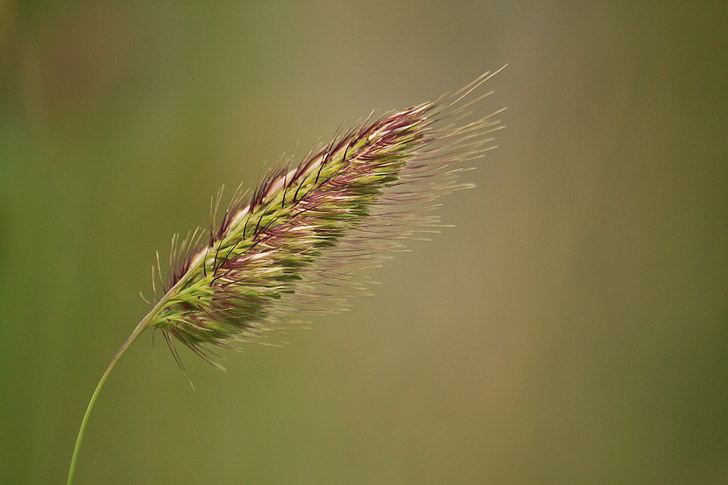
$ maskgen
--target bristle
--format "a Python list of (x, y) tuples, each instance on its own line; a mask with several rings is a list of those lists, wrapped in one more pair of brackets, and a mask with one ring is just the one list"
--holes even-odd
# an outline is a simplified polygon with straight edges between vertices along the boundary
[(172, 344), (172, 336), (209, 362), (215, 362), (211, 347), (233, 348), (238, 341), (257, 341), (269, 330), (300, 319), (300, 314), (324, 313), (343, 310), (348, 297), (367, 289), (353, 278), (360, 270), (381, 264), (393, 252), (404, 249), (400, 240), (412, 237), (416, 232), (436, 228), (440, 220), (431, 214), (436, 199), (451, 192), (472, 187), (457, 180), (463, 169), (448, 165), (474, 161), (491, 148), (489, 134), (502, 127), (494, 118), (500, 111), (469, 122), (467, 110), (489, 93), (468, 101), (473, 93), (493, 75), (486, 73), (459, 91), (430, 102), (366, 122), (337, 135), (330, 143), (291, 169), (285, 162), (269, 170), (246, 201), (239, 188), (217, 227), (216, 220), (221, 191), (211, 205), (211, 227), (203, 245), (197, 230), (182, 241), (174, 237), (168, 281), (147, 320), (147, 326), (161, 330), (178, 363), (182, 363)]

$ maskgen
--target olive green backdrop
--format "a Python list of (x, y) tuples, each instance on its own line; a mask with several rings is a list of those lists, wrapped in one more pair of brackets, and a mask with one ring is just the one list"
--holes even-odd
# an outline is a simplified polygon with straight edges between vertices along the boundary
[(497, 149), (467, 175), (479, 188), (447, 197), (441, 215), (451, 228), (376, 271), (376, 296), (356, 299), (350, 313), (313, 319), (311, 328), (287, 333), (284, 347), (249, 346), (241, 353), (224, 353), (227, 372), (219, 372), (182, 350), (194, 392), (159, 338), (146, 334), (121, 361), (99, 399), (80, 458), (76, 484), (566, 484), (722, 484), (728, 481), (728, 164), (728, 10), (718, 2), (227, 2), (205, 7), (193, 2), (0, 2), (0, 482), (10, 484), (64, 484), (75, 435), (90, 393), (111, 357), (148, 308), (137, 293), (151, 294), (150, 271), (157, 250), (166, 258), (172, 233), (208, 225), (209, 201), (219, 185), (254, 184), (264, 165), (286, 152), (302, 157), (318, 140), (326, 141), (344, 121), (419, 103), (464, 85), (485, 71), (510, 65), (486, 86), (497, 92), (475, 110), (482, 115), (506, 105)]

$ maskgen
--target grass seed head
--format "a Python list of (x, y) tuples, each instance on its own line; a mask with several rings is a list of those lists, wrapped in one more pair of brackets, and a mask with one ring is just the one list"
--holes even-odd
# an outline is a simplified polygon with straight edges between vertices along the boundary
[(401, 249), (401, 240), (438, 223), (430, 211), (439, 196), (471, 186), (456, 181), (461, 168), (451, 166), (479, 158), (492, 147), (490, 133), (502, 127), (494, 114), (469, 121), (468, 107), (488, 94), (473, 97), (472, 93), (493, 75), (487, 73), (459, 91), (430, 102), (368, 121), (335, 137), (331, 143), (293, 168), (283, 163), (268, 172), (248, 198), (237, 191), (217, 227), (214, 219), (207, 238), (199, 230), (182, 242), (174, 240), (169, 272), (161, 295), (146, 318), (146, 326), (161, 330), (179, 364), (179, 358), (172, 343), (176, 339), (213, 364), (213, 347), (234, 348), (237, 341), (258, 341), (266, 331), (300, 320), (300, 315), (342, 310), (348, 297), (362, 290), (351, 277), (364, 268), (376, 266), (393, 251)]

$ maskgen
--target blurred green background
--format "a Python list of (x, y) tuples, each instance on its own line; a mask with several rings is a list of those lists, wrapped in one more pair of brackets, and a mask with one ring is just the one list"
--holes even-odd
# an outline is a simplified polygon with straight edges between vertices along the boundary
[(88, 398), (107, 363), (147, 309), (137, 291), (150, 295), (150, 270), (157, 248), (165, 258), (172, 233), (208, 225), (209, 200), (220, 185), (254, 184), (264, 164), (297, 147), (297, 158), (348, 120), (426, 101), (507, 63), (509, 67), (486, 86), (497, 92), (476, 108), (481, 116), (507, 105), (497, 149), (467, 175), (479, 188), (448, 197), (441, 213), (445, 222), (457, 225), (378, 270), (376, 297), (355, 299), (350, 313), (314, 319), (312, 329), (289, 332), (284, 348), (249, 346), (242, 353), (225, 353), (227, 372), (220, 373), (182, 349), (182, 356), (197, 390), (193, 392), (160, 338), (144, 335), (119, 364), (98, 401), (80, 458), (77, 484), (433, 484), (454, 483), (725, 484), (728, 478), (728, 9), (720, 2), (226, 2), (202, 6), (194, 2), (0, 2), (0, 481), (4, 484), (64, 484), (75, 435)]

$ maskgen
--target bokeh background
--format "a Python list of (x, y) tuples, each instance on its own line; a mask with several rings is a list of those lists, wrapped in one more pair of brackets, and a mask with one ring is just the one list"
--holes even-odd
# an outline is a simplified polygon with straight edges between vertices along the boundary
[(485, 71), (510, 65), (486, 86), (496, 92), (476, 109), (481, 116), (507, 105), (497, 149), (467, 175), (479, 188), (449, 196), (440, 214), (454, 226), (429, 242), (420, 242), (376, 273), (376, 296), (356, 299), (350, 313), (313, 319), (312, 329), (288, 332), (285, 347), (248, 346), (242, 353), (225, 353), (225, 374), (182, 351), (194, 392), (160, 340), (145, 334), (122, 360), (104, 389), (89, 427), (77, 474), (77, 484), (429, 484), (456, 483), (725, 484), (728, 474), (728, 10), (722, 2), (216, 2), (0, 2), (0, 482), (7, 484), (63, 484), (80, 418), (102, 370), (148, 308), (137, 293), (151, 294), (150, 271), (158, 248), (164, 259), (172, 233), (207, 225), (210, 198), (221, 184), (255, 183), (263, 164), (295, 149), (299, 157), (320, 140), (326, 141), (344, 121), (419, 103), (464, 85)]

